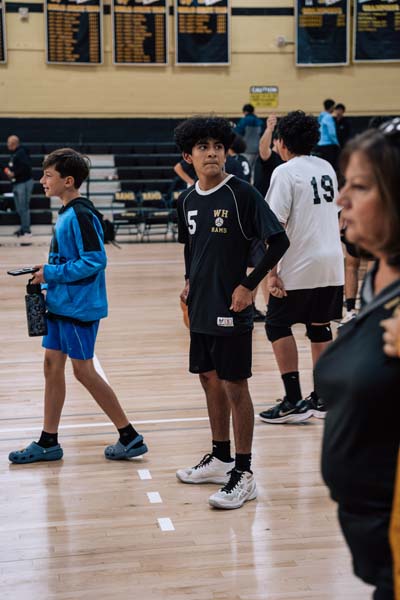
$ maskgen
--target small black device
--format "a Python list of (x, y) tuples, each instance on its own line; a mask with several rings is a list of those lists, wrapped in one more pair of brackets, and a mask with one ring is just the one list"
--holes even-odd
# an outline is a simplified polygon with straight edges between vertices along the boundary
[(16, 276), (26, 274), (31, 274), (36, 272), (40, 269), (37, 267), (24, 267), (19, 269), (7, 271), (7, 274), (14, 276)]

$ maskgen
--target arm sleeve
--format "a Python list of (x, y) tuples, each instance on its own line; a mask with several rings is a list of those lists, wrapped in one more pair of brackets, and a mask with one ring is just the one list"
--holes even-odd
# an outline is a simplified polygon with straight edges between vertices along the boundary
[[(94, 215), (86, 213), (81, 213), (72, 218), (70, 222), (70, 234), (74, 241), (78, 251), (79, 257), (61, 264), (54, 265), (49, 263), (44, 266), (44, 278), (47, 283), (69, 283), (78, 281), (94, 275), (98, 272), (105, 269), (107, 262), (107, 258), (102, 239), (100, 222)], [(96, 227), (93, 221), (96, 220)]]
[(250, 290), (254, 290), (269, 272), (280, 260), (288, 248), (290, 244), (289, 240), (285, 232), (281, 231), (282, 232), (272, 235), (268, 240), (268, 247), (265, 255), (251, 273), (242, 280), (241, 285), (242, 285)]
[(187, 242), (184, 247), (184, 251), (185, 271), (185, 277), (184, 275), (185, 280), (189, 279), (190, 267), (190, 246), (189, 242)]
[(178, 235), (178, 242), (180, 243), (187, 244), (189, 241), (188, 229), (184, 212), (183, 199), (180, 195), (177, 202), (177, 213)]
[(178, 242), (185, 244), (184, 249), (185, 273), (185, 280), (189, 278), (190, 266), (190, 241), (188, 233), (188, 230), (184, 213), (182, 196), (178, 199), (177, 208), (178, 234)]

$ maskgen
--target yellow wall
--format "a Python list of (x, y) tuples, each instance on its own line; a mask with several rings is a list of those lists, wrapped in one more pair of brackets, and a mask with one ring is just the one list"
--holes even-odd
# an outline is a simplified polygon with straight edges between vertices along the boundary
[[(297, 108), (316, 113), (320, 112), (323, 98), (330, 97), (345, 104), (350, 115), (377, 114), (395, 114), (400, 112), (400, 87), (399, 64), (361, 64), (338, 68), (295, 68), (294, 45), (280, 49), (276, 47), (275, 40), (278, 35), (283, 35), (292, 42), (294, 38), (294, 17), (270, 16), (232, 16), (232, 65), (226, 68), (174, 67), (173, 18), (170, 18), (170, 67), (117, 67), (112, 65), (111, 15), (104, 15), (104, 64), (98, 67), (45, 65), (45, 37), (43, 13), (31, 13), (28, 22), (20, 21), (18, 13), (6, 13), (8, 64), (0, 67), (0, 117), (175, 117), (210, 111), (231, 116), (240, 115), (242, 105), (249, 100), (249, 86), (254, 85), (275, 85), (280, 88), (278, 114)], [(232, 7), (254, 7), (293, 6), (293, 0), (232, 0)], [(256, 112), (261, 115), (268, 114), (267, 110), (260, 109)]]

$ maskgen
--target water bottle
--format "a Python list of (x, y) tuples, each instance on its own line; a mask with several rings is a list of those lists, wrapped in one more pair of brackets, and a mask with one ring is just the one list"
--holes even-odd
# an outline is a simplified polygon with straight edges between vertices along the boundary
[(29, 337), (38, 336), (42, 336), (47, 334), (46, 308), (44, 295), (42, 293), (40, 284), (32, 284), (30, 279), (26, 289), (27, 294), (25, 296), (28, 331)]

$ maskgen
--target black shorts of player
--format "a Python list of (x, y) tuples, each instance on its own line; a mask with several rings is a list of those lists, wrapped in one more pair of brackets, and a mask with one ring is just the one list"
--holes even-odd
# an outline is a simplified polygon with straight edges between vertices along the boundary
[(260, 240), (253, 240), (250, 249), (247, 261), (247, 265), (249, 268), (253, 268), (257, 266), (260, 261), (264, 258), (266, 252), (266, 248), (265, 243)]
[(290, 326), (297, 323), (311, 324), (312, 323), (327, 323), (333, 320), (341, 319), (342, 315), (343, 299), (343, 286), (329, 286), (311, 289), (287, 290), (287, 297), (279, 298), (270, 295), (267, 311), (266, 323), (271, 325), (280, 326)]
[(191, 338), (189, 362), (189, 372), (197, 374), (215, 370), (220, 379), (230, 381), (234, 381), (251, 378), (252, 374), (251, 370), (252, 358), (252, 329), (244, 334), (239, 335), (221, 336), (215, 336), (201, 333), (191, 332)]

